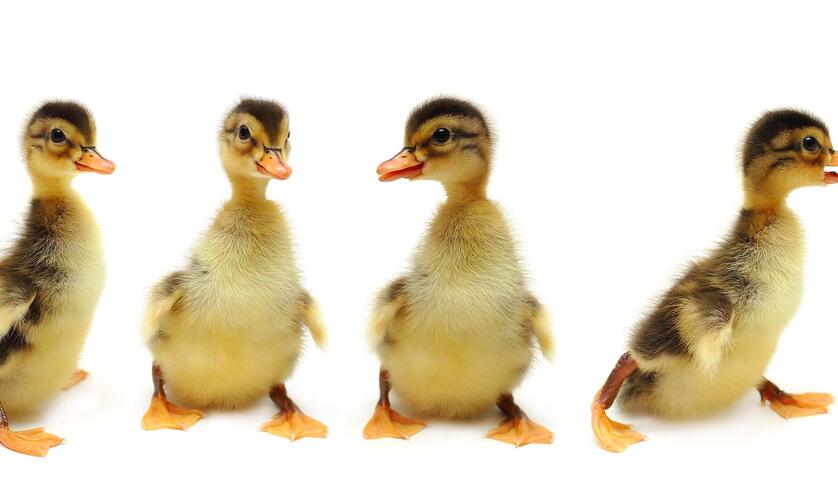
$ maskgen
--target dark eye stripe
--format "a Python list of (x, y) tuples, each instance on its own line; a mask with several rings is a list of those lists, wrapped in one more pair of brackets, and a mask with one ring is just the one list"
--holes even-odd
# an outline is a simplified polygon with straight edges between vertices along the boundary
[(790, 157), (783, 157), (785, 158), (780, 158), (778, 159), (770, 165), (770, 168), (773, 168), (782, 166), (790, 162), (794, 162), (794, 159)]

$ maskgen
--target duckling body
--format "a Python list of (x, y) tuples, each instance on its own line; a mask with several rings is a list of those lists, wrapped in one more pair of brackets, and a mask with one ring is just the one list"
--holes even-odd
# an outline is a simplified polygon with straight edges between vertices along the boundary
[(447, 199), (438, 211), (414, 255), (409, 273), (393, 282), (378, 295), (370, 329), (372, 343), (381, 360), (379, 403), (363, 434), (369, 439), (389, 437), (408, 438), (422, 429), (424, 422), (403, 417), (391, 407), (389, 395), (391, 389), (413, 412), (433, 417), (462, 418), (475, 416), (495, 404), (506, 418), (488, 437), (519, 446), (531, 443), (552, 443), (553, 433), (529, 419), (513, 400), (512, 392), (530, 368), (536, 343), (547, 356), (552, 352), (552, 338), (545, 310), (528, 291), (509, 227), (498, 207), (485, 196), (492, 152), (491, 130), (481, 112), (467, 101), (444, 97), (431, 100), (413, 110), (405, 129), (405, 147), (397, 156), (377, 167), (382, 182), (403, 178), (437, 180), (445, 187)]
[(670, 352), (651, 352), (655, 347), (654, 323), (640, 326), (630, 346), (630, 352), (645, 372), (630, 376), (619, 399), (623, 408), (632, 411), (652, 411), (658, 415), (675, 418), (706, 415), (728, 407), (759, 385), (783, 330), (796, 311), (802, 296), (804, 253), (803, 231), (796, 215), (784, 206), (769, 219), (751, 211), (742, 212), (729, 240), (706, 260), (694, 266), (666, 297), (649, 322), (662, 318), (666, 308), (678, 307), (681, 320), (687, 320), (691, 311), (700, 310), (701, 305), (711, 301), (723, 329), (718, 337), (727, 341), (718, 351), (711, 345), (695, 345), (689, 350), (687, 331), (678, 336), (684, 348), (679, 351), (677, 343)]
[(796, 216), (785, 203), (789, 193), (798, 188), (838, 183), (838, 173), (824, 169), (838, 164), (826, 126), (820, 120), (804, 112), (786, 109), (766, 113), (752, 126), (745, 139), (742, 161), (745, 201), (737, 221), (727, 239), (705, 259), (697, 263), (662, 298), (653, 312), (635, 329), (627, 352), (621, 357), (591, 405), (593, 430), (603, 448), (617, 453), (646, 438), (625, 425), (613, 421), (604, 413), (617, 399), (626, 410), (674, 418), (701, 416), (722, 410), (741, 398), (749, 390), (756, 389), (773, 410), (785, 418), (826, 413), (833, 396), (819, 393), (791, 394), (783, 391), (763, 376), (776, 347), (781, 333), (794, 314), (802, 297), (804, 251), (803, 230)]
[(293, 247), (283, 215), (276, 203), (266, 200), (232, 200), (223, 206), (210, 228), (197, 244), (188, 267), (167, 277), (155, 292), (165, 299), (177, 291), (180, 296), (164, 322), (150, 340), (155, 359), (166, 371), (168, 386), (175, 397), (193, 408), (237, 408), (249, 405), (264, 395), (274, 384), (284, 382), (291, 373), (303, 346), (303, 311), (307, 296), (301, 287), (297, 268), (293, 256)]
[(513, 239), (504, 218), (495, 204), (485, 199), (462, 204), (447, 204), (442, 206), (414, 257), (410, 274), (396, 282), (398, 291), (405, 297), (404, 314), (389, 328), (385, 342), (377, 348), (382, 364), (389, 372), (394, 391), (413, 410), (422, 414), (441, 417), (470, 417), (494, 405), (501, 394), (513, 389), (520, 383), (533, 358), (532, 334), (527, 329), (527, 320), (531, 315), (531, 307), (524, 290), (524, 276), (518, 262)]
[(69, 191), (60, 197), (39, 198), (32, 200), (21, 237), (0, 265), (0, 272), (5, 280), (16, 280), (28, 285), (32, 300), (23, 316), (10, 327), (0, 341), (0, 399), (7, 412), (14, 415), (33, 411), (61, 390), (76, 369), (105, 280), (105, 271), (99, 231), (92, 213), (77, 193)]
[[(167, 428), (184, 430), (203, 417), (202, 408), (233, 409), (250, 405), (264, 395), (269, 395), (280, 411), (275, 419), (263, 425), (261, 430), (291, 439), (327, 436), (326, 426), (304, 415), (288, 396), (284, 382), (291, 375), (303, 346), (303, 326), (308, 328), (317, 344), (322, 344), (325, 336), (315, 303), (302, 288), (287, 224), (279, 206), (265, 197), (269, 178), (287, 179), (292, 173), (286, 162), (290, 149), (288, 117), (282, 105), (268, 100), (244, 99), (228, 113), (221, 131), (221, 160), (232, 186), (232, 198), (224, 204), (211, 225), (195, 247), (187, 267), (164, 278), (152, 291), (145, 318), (145, 338), (154, 357), (152, 372), (155, 390), (150, 407), (143, 419), (143, 427), (148, 430)], [(182, 409), (167, 400), (166, 385), (175, 398), (195, 409)]]
[(73, 178), (84, 172), (113, 173), (115, 166), (96, 151), (96, 127), (89, 110), (74, 102), (48, 102), (41, 106), (32, 116), (24, 132), (23, 149), (33, 186), (33, 196), (21, 233), (5, 258), (0, 261), (0, 444), (19, 453), (44, 457), (51, 448), (62, 443), (62, 439), (39, 428), (25, 431), (11, 431), (9, 418), (24, 413), (35, 411), (60, 390), (70, 388), (88, 375), (76, 367), (104, 284), (105, 272), (99, 230), (92, 213), (71, 185)]

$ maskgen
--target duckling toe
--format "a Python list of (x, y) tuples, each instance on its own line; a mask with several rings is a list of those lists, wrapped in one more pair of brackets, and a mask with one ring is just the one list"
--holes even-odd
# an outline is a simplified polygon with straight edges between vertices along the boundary
[(405, 417), (392, 409), (391, 407), (383, 405), (378, 405), (375, 410), (374, 414), (365, 427), (363, 434), (365, 439), (395, 438), (407, 440), (420, 431), (426, 426), (425, 422)]
[(167, 401), (165, 397), (158, 396), (154, 396), (149, 407), (142, 420), (142, 427), (146, 430), (171, 429), (185, 431), (199, 420), (204, 417), (204, 413), (198, 410), (194, 410), (181, 408)]
[(603, 406), (596, 400), (592, 406), (592, 427), (601, 447), (611, 452), (621, 452), (625, 450), (633, 444), (646, 440), (646, 437), (636, 431), (629, 425), (611, 420), (607, 415)]
[(780, 397), (774, 397), (763, 399), (769, 402), (771, 407), (777, 414), (786, 419), (824, 414), (829, 412), (829, 406), (834, 402), (834, 398), (831, 394), (819, 393), (805, 393), (801, 394), (786, 394)]
[(261, 431), (286, 438), (293, 442), (303, 438), (326, 438), (328, 434), (328, 427), (298, 410), (294, 410), (289, 412), (283, 412), (276, 415), (271, 421), (264, 423), (261, 427)]
[(45, 432), (42, 427), (18, 432), (12, 431), (7, 428), (0, 428), (0, 443), (9, 449), (22, 454), (39, 457), (45, 457), (51, 448), (60, 445), (64, 443), (64, 439), (52, 434)]
[(553, 443), (554, 435), (550, 430), (536, 423), (525, 417), (521, 418), (512, 418), (505, 420), (495, 428), (489, 431), (487, 437), (502, 442), (511, 444), (517, 447), (535, 443), (544, 444), (549, 444)]

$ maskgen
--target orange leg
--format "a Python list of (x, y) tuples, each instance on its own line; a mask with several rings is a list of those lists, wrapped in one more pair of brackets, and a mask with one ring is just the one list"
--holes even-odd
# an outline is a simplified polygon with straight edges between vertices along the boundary
[(625, 353), (618, 361), (602, 388), (598, 391), (591, 406), (592, 418), (592, 428), (602, 448), (612, 452), (621, 452), (633, 444), (645, 440), (646, 437), (632, 429), (630, 425), (613, 421), (606, 415), (606, 411), (614, 402), (624, 381), (637, 369), (637, 364), (629, 353)]
[(13, 451), (27, 455), (41, 457), (46, 456), (51, 448), (62, 444), (65, 441), (59, 437), (46, 432), (41, 428), (15, 432), (10, 430), (8, 419), (1, 403), (0, 404), (0, 444)]
[(154, 364), (152, 368), (152, 376), (155, 389), (149, 409), (145, 414), (142, 420), (142, 427), (146, 430), (167, 429), (165, 428), (185, 431), (203, 417), (204, 413), (198, 410), (191, 410), (178, 407), (167, 401), (164, 389), (165, 382), (163, 378), (161, 369), (159, 365)]
[(270, 421), (263, 424), (260, 430), (279, 436), (287, 438), (292, 441), (308, 437), (313, 438), (326, 438), (328, 431), (328, 427), (316, 420), (305, 415), (293, 401), (289, 398), (284, 383), (271, 388), (270, 397), (279, 409), (279, 413)]
[(504, 421), (488, 433), (488, 437), (502, 442), (509, 443), (518, 447), (533, 443), (552, 444), (555, 435), (546, 428), (530, 420), (515, 402), (511, 394), (503, 394), (498, 401), (498, 406), (505, 416)]
[(767, 379), (763, 379), (763, 382), (759, 385), (758, 390), (763, 404), (770, 403), (770, 407), (778, 414), (786, 419), (809, 416), (828, 413), (829, 405), (833, 404), (834, 399), (832, 395), (823, 393), (814, 393), (790, 394), (783, 391), (776, 385)]
[(83, 381), (89, 378), (90, 374), (86, 371), (81, 369), (77, 369), (71, 376), (62, 388), (63, 391), (67, 391), (71, 389)]
[(379, 374), (380, 396), (373, 416), (368, 422), (363, 431), (364, 438), (369, 439), (391, 438), (408, 439), (420, 431), (426, 426), (425, 422), (408, 418), (403, 416), (392, 409), (389, 398), (390, 387), (389, 374), (386, 370), (382, 369)]

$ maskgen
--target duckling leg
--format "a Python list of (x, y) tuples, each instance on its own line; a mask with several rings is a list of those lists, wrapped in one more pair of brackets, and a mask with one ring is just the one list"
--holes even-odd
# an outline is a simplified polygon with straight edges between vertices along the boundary
[(23, 454), (32, 456), (43, 457), (47, 455), (50, 448), (60, 445), (64, 443), (64, 439), (46, 432), (42, 428), (38, 428), (16, 432), (10, 430), (8, 419), (1, 403), (0, 404), (0, 444), (11, 450)]
[(772, 409), (778, 414), (786, 419), (809, 416), (827, 413), (830, 404), (834, 402), (832, 394), (818, 393), (790, 394), (783, 391), (776, 385), (767, 379), (763, 378), (763, 382), (758, 387), (762, 404), (769, 402)]
[(506, 419), (488, 433), (488, 437), (503, 442), (512, 444), (518, 447), (533, 443), (552, 444), (555, 435), (546, 428), (530, 420), (515, 402), (511, 394), (504, 394), (499, 399), (497, 404)]
[(263, 424), (260, 430), (279, 436), (287, 438), (292, 441), (308, 437), (313, 438), (326, 438), (328, 433), (328, 427), (316, 420), (305, 415), (289, 397), (284, 383), (273, 387), (270, 392), (270, 397), (279, 409), (279, 413), (270, 421)]
[(425, 422), (404, 417), (392, 409), (389, 398), (390, 386), (388, 371), (382, 368), (379, 375), (380, 395), (374, 414), (365, 427), (363, 434), (366, 439), (394, 438), (407, 439), (420, 431), (426, 426)]
[(601, 389), (597, 393), (591, 406), (592, 418), (592, 428), (602, 448), (612, 452), (621, 452), (633, 444), (645, 440), (646, 437), (632, 429), (630, 425), (620, 423), (609, 419), (605, 412), (613, 404), (623, 383), (637, 368), (637, 362), (626, 352), (620, 358)]
[(67, 391), (71, 389), (91, 376), (87, 371), (81, 369), (77, 369), (71, 376), (62, 388), (63, 391)]
[(152, 367), (152, 375), (154, 386), (154, 392), (149, 409), (145, 414), (142, 420), (142, 427), (146, 430), (154, 430), (166, 428), (185, 431), (203, 417), (204, 413), (198, 410), (185, 409), (178, 407), (167, 401), (164, 389), (165, 382), (162, 375), (162, 371), (159, 365), (155, 363)]

